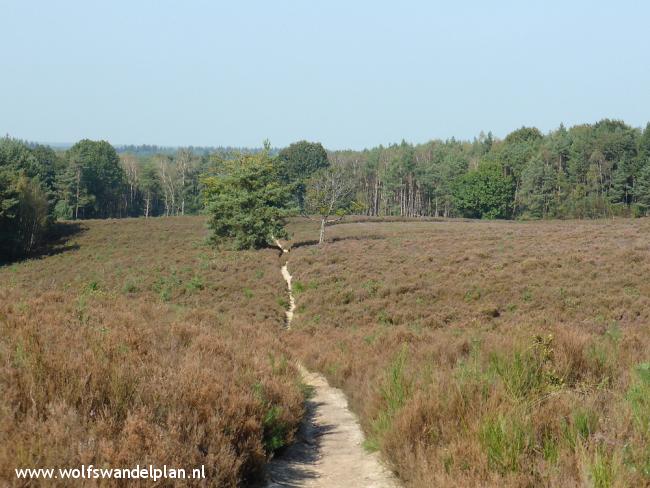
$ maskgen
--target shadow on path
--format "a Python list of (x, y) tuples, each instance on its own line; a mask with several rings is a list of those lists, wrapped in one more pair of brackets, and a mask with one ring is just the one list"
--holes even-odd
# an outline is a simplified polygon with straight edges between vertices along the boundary
[(334, 431), (335, 426), (326, 424), (316, 424), (315, 420), (317, 409), (323, 404), (309, 399), (305, 404), (306, 413), (300, 426), (294, 443), (279, 453), (268, 465), (268, 481), (267, 488), (286, 487), (302, 487), (306, 481), (315, 479), (320, 476), (314, 468), (320, 458), (320, 441), (322, 437)]

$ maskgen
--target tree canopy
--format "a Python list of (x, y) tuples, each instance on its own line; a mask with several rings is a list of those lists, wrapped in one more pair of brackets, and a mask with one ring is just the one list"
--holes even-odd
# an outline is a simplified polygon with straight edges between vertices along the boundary
[(47, 159), (42, 156), (46, 152), (39, 147), (32, 149), (22, 142), (3, 137), (0, 141), (0, 262), (5, 261), (26, 255), (39, 245), (51, 221), (49, 195), (52, 188), (48, 186), (48, 181), (51, 185), (51, 171)]
[(197, 148), (123, 147), (119, 153), (106, 141), (81, 140), (66, 151), (4, 137), (0, 142), (0, 245), (4, 256), (23, 254), (38, 245), (52, 219), (65, 219), (168, 216), (198, 213), (203, 207), (204, 175), (221, 175), (228, 161), (235, 162), (248, 158), (266, 158), (274, 166), (272, 170), (278, 185), (288, 190), (296, 206), (305, 211), (307, 184), (314, 175), (333, 165), (342, 169), (353, 200), (360, 205), (354, 211), (376, 216), (471, 216), (485, 218), (591, 218), (650, 214), (650, 124), (643, 128), (634, 128), (619, 120), (604, 119), (594, 123), (559, 128), (546, 134), (533, 127), (522, 127), (500, 139), (489, 133), (482, 133), (472, 141), (436, 140), (416, 145), (405, 142), (355, 151), (326, 151), (320, 143), (299, 141), (275, 153), (269, 147), (261, 154), (259, 148), (236, 152), (229, 148)]
[(120, 191), (126, 182), (124, 169), (120, 165), (120, 160), (114, 148), (107, 141), (93, 141), (85, 139), (72, 146), (66, 155), (69, 164), (66, 172), (62, 179), (62, 186), (68, 197), (68, 204), (75, 209), (74, 218), (81, 216), (88, 218), (104, 218), (117, 215), (120, 204)]
[(486, 163), (481, 165), (476, 169), (469, 172), (456, 180), (453, 191), (456, 207), (463, 217), (492, 219), (499, 218), (509, 218), (512, 212), (512, 203), (515, 191), (515, 187), (512, 176), (504, 175), (504, 169), (498, 164)]
[(283, 183), (279, 177), (277, 161), (266, 151), (256, 154), (243, 154), (235, 159), (223, 161), (215, 171), (216, 175), (206, 177), (202, 180), (204, 205), (209, 217), (209, 225), (213, 232), (212, 240), (219, 245), (229, 245), (235, 249), (259, 248), (272, 244), (275, 239), (288, 237), (285, 227), (287, 217), (294, 211), (292, 194), (294, 187)]
[(348, 168), (355, 183), (355, 199), (364, 205), (367, 215), (442, 216), (484, 215), (458, 206), (457, 185), (476, 179), (477, 175), (464, 177), (484, 164), (499, 166), (505, 177), (510, 177), (514, 186), (507, 214), (499, 211), (495, 214), (512, 218), (590, 218), (647, 214), (650, 210), (647, 194), (649, 172), (645, 170), (650, 164), (650, 124), (641, 130), (616, 120), (605, 119), (593, 124), (582, 124), (567, 128), (562, 125), (556, 130), (544, 135), (535, 127), (521, 127), (501, 139), (483, 133), (472, 141), (436, 140), (416, 145), (405, 143), (377, 147), (361, 151), (333, 151), (329, 153), (330, 159)]
[(294, 185), (294, 195), (299, 206), (303, 207), (306, 188), (306, 181), (315, 173), (329, 166), (328, 154), (320, 143), (309, 142), (304, 140), (292, 144), (286, 148), (282, 149), (278, 156), (279, 170), (279, 174), (283, 182)]

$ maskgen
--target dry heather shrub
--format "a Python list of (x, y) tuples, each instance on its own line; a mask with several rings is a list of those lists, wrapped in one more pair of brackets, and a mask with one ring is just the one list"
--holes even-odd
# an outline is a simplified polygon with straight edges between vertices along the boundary
[[(0, 269), (0, 472), (3, 485), (18, 485), (13, 469), (20, 467), (76, 467), (82, 464), (109, 467), (127, 467), (152, 464), (191, 469), (204, 464), (207, 476), (204, 486), (237, 486), (261, 479), (265, 462), (274, 450), (290, 442), (302, 414), (303, 395), (296, 371), (286, 359), (290, 353), (280, 339), (283, 312), (276, 299), (285, 293), (274, 251), (239, 253), (216, 253), (203, 243), (203, 220), (196, 218), (86, 222), (87, 232), (75, 237), (80, 249)], [(254, 290), (254, 298), (247, 297), (246, 289)]]
[[(412, 222), (341, 225), (330, 229), (330, 242), (322, 248), (296, 245), (290, 262), (294, 280), (307, 285), (297, 296), (297, 311), (288, 340), (296, 354), (346, 391), (368, 437), (367, 448), (378, 448), (408, 486), (650, 486), (650, 400), (650, 365), (650, 334), (649, 321), (650, 223), (644, 220), (613, 221), (516, 223), (508, 222)], [(305, 224), (297, 224), (300, 238), (311, 231)]]

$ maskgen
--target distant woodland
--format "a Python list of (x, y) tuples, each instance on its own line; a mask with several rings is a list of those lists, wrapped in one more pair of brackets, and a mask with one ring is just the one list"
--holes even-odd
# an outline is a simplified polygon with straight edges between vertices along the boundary
[[(595, 123), (563, 127), (544, 135), (536, 128), (523, 127), (500, 139), (483, 133), (472, 141), (437, 140), (415, 145), (406, 142), (357, 151), (330, 151), (326, 153), (329, 164), (342, 169), (352, 186), (357, 212), (373, 216), (501, 218), (543, 219), (548, 218), (594, 218), (618, 216), (645, 216), (650, 210), (650, 123), (644, 130), (632, 127), (620, 121), (606, 119)], [(224, 161), (232, 160), (242, 152), (256, 153), (260, 149), (214, 148), (166, 148), (155, 146), (122, 146), (117, 150), (105, 141), (82, 140), (63, 151), (6, 137), (0, 140), (0, 257), (20, 256), (36, 248), (53, 221), (96, 218), (146, 217), (194, 214), (202, 210), (203, 175), (217, 175)], [(300, 180), (301, 164), (308, 168), (319, 144), (302, 141), (282, 150), (270, 150), (269, 154), (279, 166), (290, 164), (296, 181)]]
[(616, 215), (645, 215), (650, 205), (650, 124), (643, 130), (633, 128), (620, 121), (603, 120), (598, 123), (579, 125), (567, 129), (563, 126), (545, 136), (537, 128), (522, 128), (511, 133), (502, 140), (483, 134), (472, 141), (436, 140), (421, 145), (398, 144), (361, 151), (338, 151), (330, 153), (330, 159), (349, 168), (356, 183), (358, 198), (365, 206), (367, 215), (432, 216), (486, 218), (595, 218)]

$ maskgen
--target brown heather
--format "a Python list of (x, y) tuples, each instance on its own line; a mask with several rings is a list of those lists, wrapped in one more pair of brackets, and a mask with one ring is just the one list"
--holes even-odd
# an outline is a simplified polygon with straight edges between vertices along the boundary
[(4, 483), (16, 483), (12, 470), (19, 466), (126, 466), (149, 463), (190, 468), (204, 463), (213, 486), (248, 485), (260, 478), (269, 451), (290, 440), (302, 412), (303, 389), (291, 364), (294, 358), (323, 373), (345, 391), (367, 434), (367, 449), (377, 449), (408, 486), (649, 486), (650, 474), (650, 220), (538, 222), (534, 223), (441, 221), (382, 222), (365, 219), (329, 228), (324, 248), (308, 244), (319, 235), (316, 226), (299, 221), (292, 223), (293, 249), (289, 256), (297, 307), (291, 330), (282, 330), (286, 295), (277, 251), (217, 252), (205, 245), (204, 220), (188, 218), (83, 222), (83, 231), (69, 239), (64, 253), (0, 268), (0, 472)]
[[(289, 265), (294, 279), (297, 309), (288, 339), (293, 351), (308, 367), (324, 372), (333, 384), (344, 389), (367, 434), (369, 449), (378, 449), (409, 487), (446, 486), (650, 486), (650, 233), (649, 220), (545, 222), (364, 222), (330, 227), (329, 242), (323, 249), (295, 244)], [(299, 225), (295, 242), (315, 235), (316, 230)]]
[[(205, 221), (201, 218), (180, 218), (83, 222), (80, 233), (71, 237), (61, 253), (0, 268), (0, 485), (20, 485), (13, 470), (19, 467), (77, 467), (82, 464), (111, 467), (129, 467), (152, 464), (188, 469), (205, 464), (207, 475), (206, 486), (235, 486), (260, 480), (269, 452), (291, 439), (303, 410), (303, 394), (296, 370), (287, 362), (287, 350), (279, 338), (283, 323), (284, 289), (274, 249), (255, 252), (215, 252), (205, 242)], [(49, 481), (42, 485), (57, 486), (57, 482)]]

